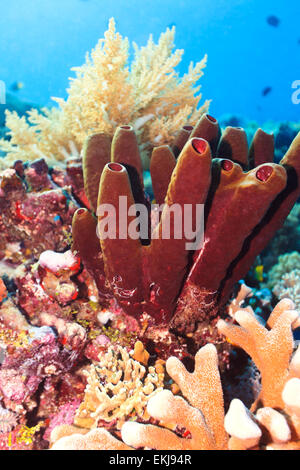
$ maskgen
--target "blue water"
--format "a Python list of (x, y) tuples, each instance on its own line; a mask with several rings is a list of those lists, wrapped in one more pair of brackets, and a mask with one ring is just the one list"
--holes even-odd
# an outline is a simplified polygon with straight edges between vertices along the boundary
[[(0, 49), (1, 53), (0, 77), (8, 86), (15, 81), (22, 81), (26, 87), (17, 93), (20, 98), (44, 105), (51, 105), (51, 96), (66, 97), (70, 67), (84, 63), (86, 51), (92, 48), (107, 28), (108, 19), (114, 15), (119, 33), (141, 45), (145, 44), (150, 33), (157, 39), (160, 33), (169, 25), (176, 24), (176, 47), (185, 49), (184, 58), (179, 68), (180, 73), (186, 72), (190, 60), (197, 61), (208, 53), (208, 65), (202, 81), (203, 97), (212, 99), (211, 113), (218, 117), (225, 113), (239, 114), (259, 122), (271, 119), (300, 121), (300, 105), (293, 104), (291, 98), (293, 91), (290, 85), (296, 80), (300, 80), (300, 0), (292, 0), (116, 0), (111, 2), (98, 0), (1, 0), (0, 29)], [(270, 15), (276, 15), (280, 20), (278, 27), (270, 26), (265, 19)], [(262, 90), (267, 87), (273, 88), (267, 96), (262, 97)]]

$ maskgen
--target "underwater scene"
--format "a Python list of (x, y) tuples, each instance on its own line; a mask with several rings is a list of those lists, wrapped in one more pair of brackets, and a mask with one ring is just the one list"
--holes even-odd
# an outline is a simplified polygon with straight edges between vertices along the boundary
[(0, 32), (0, 450), (95, 450), (118, 451), (118, 463), (142, 465), (143, 451), (134, 461), (135, 450), (180, 451), (171, 463), (190, 464), (185, 454), (195, 450), (300, 450), (300, 2), (296, 0), (136, 0), (105, 2), (101, 0), (11, 0), (1, 5)]

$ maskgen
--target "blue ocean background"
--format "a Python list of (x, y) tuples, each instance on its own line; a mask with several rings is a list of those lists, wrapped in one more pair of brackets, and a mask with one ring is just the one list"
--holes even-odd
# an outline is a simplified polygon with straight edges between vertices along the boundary
[[(126, 0), (116, 0), (109, 2), (101, 0), (13, 0), (7, 2), (1, 1), (0, 28), (0, 48), (1, 52), (0, 77), (7, 85), (7, 90), (15, 81), (24, 83), (24, 88), (16, 93), (19, 98), (41, 105), (51, 105), (51, 96), (65, 97), (72, 66), (82, 65), (86, 52), (92, 49), (107, 28), (109, 18), (113, 16), (116, 20), (118, 32), (140, 45), (144, 45), (152, 32), (155, 41), (167, 26), (176, 26), (176, 47), (185, 49), (184, 57), (179, 69), (181, 74), (186, 72), (190, 61), (199, 61), (207, 52), (208, 64), (205, 74), (201, 81), (204, 98), (212, 99), (211, 113), (217, 117), (229, 113), (243, 116), (261, 123), (267, 120), (287, 120), (300, 121), (300, 105), (292, 104), (292, 83), (300, 78), (300, 0)], [(268, 24), (267, 19), (272, 14), (280, 20), (277, 27)], [(270, 86), (271, 90), (265, 97), (261, 91)]]

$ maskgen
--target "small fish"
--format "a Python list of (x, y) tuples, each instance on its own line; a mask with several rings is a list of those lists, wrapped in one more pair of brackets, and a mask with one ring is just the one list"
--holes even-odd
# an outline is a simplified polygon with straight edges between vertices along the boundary
[(172, 29), (172, 28), (177, 26), (176, 25), (173, 21), (171, 24), (170, 22), (167, 26), (167, 28)]
[(265, 87), (262, 91), (262, 96), (266, 96), (272, 91), (272, 87), (269, 86)]
[(24, 88), (24, 84), (23, 82), (19, 82), (17, 81), (11, 84), (13, 85), (10, 86), (10, 90), (15, 92), (19, 91)]
[(271, 16), (268, 16), (266, 20), (269, 25), (274, 27), (278, 27), (280, 23), (280, 19), (274, 15), (269, 15)]
[(263, 280), (263, 274), (264, 266), (262, 265), (258, 265), (257, 267), (256, 265), (255, 272), (255, 278), (258, 282), (262, 282)]

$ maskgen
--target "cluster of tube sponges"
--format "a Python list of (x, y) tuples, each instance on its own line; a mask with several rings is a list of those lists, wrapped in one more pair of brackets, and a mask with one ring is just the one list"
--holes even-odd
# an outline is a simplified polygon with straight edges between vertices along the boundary
[[(203, 115), (195, 127), (187, 126), (181, 129), (172, 148), (164, 145), (153, 150), (150, 162), (150, 169), (155, 200), (159, 204), (165, 203), (160, 217), (144, 239), (127, 237), (117, 224), (115, 240), (105, 236), (103, 225), (104, 214), (98, 212), (98, 222), (95, 215), (99, 206), (110, 204), (115, 208), (117, 222), (122, 219), (126, 228), (136, 219), (138, 212), (137, 203), (146, 207), (149, 220), (156, 217), (144, 190), (142, 164), (135, 134), (132, 126), (122, 126), (118, 128), (112, 140), (105, 134), (95, 134), (88, 139), (84, 147), (83, 162), (85, 189), (91, 208), (80, 208), (73, 218), (73, 250), (78, 251), (86, 267), (94, 277), (100, 294), (115, 297), (122, 308), (128, 313), (138, 318), (146, 311), (158, 324), (166, 324), (171, 320), (171, 327), (179, 332), (216, 316), (231, 294), (234, 284), (246, 274), (255, 259), (282, 224), (299, 196), (300, 156), (300, 133), (296, 138), (279, 164), (273, 163), (274, 153), (274, 137), (258, 129), (249, 148), (245, 131), (240, 128), (227, 127), (222, 134), (217, 120), (208, 115)], [(176, 237), (177, 221), (170, 214), (170, 208), (175, 204), (180, 206), (191, 205), (193, 224), (196, 232), (202, 228), (196, 225), (195, 207), (203, 203), (205, 220), (204, 242), (191, 252), (186, 245), (190, 240), (185, 236), (182, 222), (182, 238)], [(137, 210), (128, 213), (119, 207), (119, 197), (127, 197), (127, 207), (134, 206)], [(170, 237), (165, 239), (162, 232), (163, 225), (171, 216)]]

